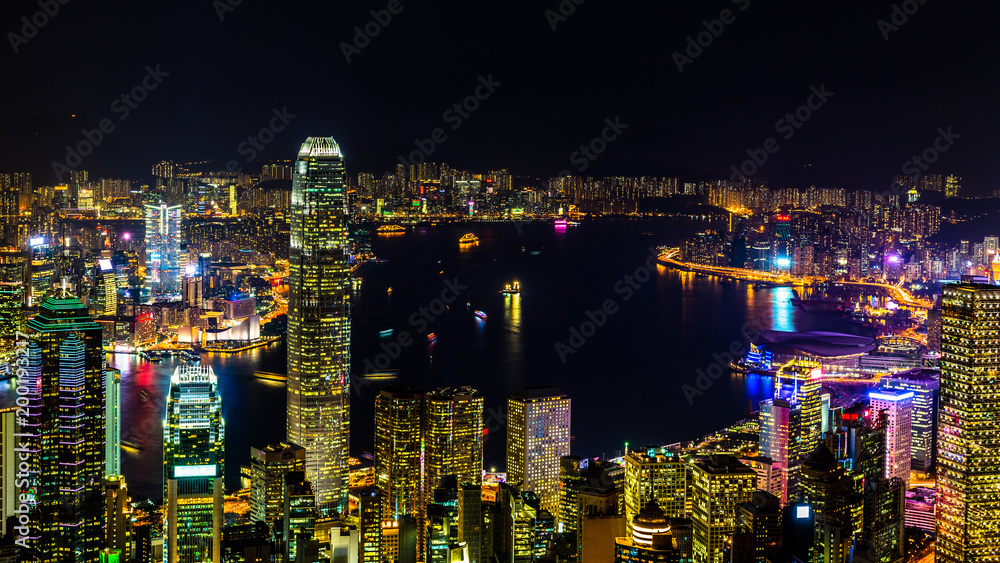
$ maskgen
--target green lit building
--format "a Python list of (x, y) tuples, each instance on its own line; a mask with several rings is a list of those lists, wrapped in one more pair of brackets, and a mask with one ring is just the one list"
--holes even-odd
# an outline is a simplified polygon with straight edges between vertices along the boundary
[(309, 137), (301, 146), (294, 168), (292, 193), (289, 261), (287, 423), (287, 440), (307, 449), (306, 473), (316, 492), (317, 505), (321, 510), (342, 509), (347, 496), (349, 461), (350, 331), (347, 181), (343, 155), (335, 140), (328, 137)]
[(176, 368), (171, 378), (164, 421), (163, 472), (165, 514), (164, 519), (164, 549), (167, 563), (197, 563), (208, 561), (219, 563), (221, 556), (221, 544), (223, 516), (224, 468), (224, 439), (225, 429), (221, 411), (221, 397), (216, 376), (210, 366), (184, 365)]
[(20, 431), (33, 435), (24, 438), (30, 450), (27, 461), (37, 477), (21, 494), (33, 494), (38, 505), (30, 518), (32, 544), (38, 551), (39, 562), (96, 561), (103, 544), (105, 455), (105, 375), (100, 326), (88, 316), (87, 307), (64, 291), (59, 296), (48, 299), (40, 305), (38, 315), (26, 323), (30, 342), (26, 343), (27, 375), (18, 383), (35, 392), (27, 394), (29, 404), (27, 422)]
[(944, 286), (942, 304), (940, 402), (937, 459), (937, 531), (935, 559), (941, 563), (995, 561), (1000, 553), (1000, 479), (1000, 355), (1000, 286), (961, 283)]

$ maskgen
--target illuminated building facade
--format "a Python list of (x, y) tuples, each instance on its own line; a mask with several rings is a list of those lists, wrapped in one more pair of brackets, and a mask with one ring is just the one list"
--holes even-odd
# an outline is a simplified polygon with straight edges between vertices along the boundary
[(210, 366), (184, 365), (176, 368), (171, 378), (164, 421), (163, 472), (165, 514), (164, 519), (164, 550), (167, 563), (200, 563), (206, 561), (221, 562), (221, 533), (223, 521), (224, 436), (225, 430), (221, 412), (221, 397), (216, 376)]
[(654, 501), (665, 514), (667, 518), (682, 518), (689, 517), (686, 513), (687, 471), (688, 465), (675, 453), (665, 448), (651, 448), (647, 450), (627, 452), (624, 458), (625, 464), (625, 510), (627, 529), (633, 536), (633, 521), (648, 501)]
[(483, 397), (477, 390), (470, 387), (440, 389), (427, 394), (425, 400), (424, 456), (425, 460), (425, 491), (430, 493), (440, 486), (442, 477), (449, 475), (457, 476), (459, 483), (482, 484), (483, 436)]
[(146, 286), (152, 296), (180, 294), (181, 290), (181, 279), (183, 274), (180, 247), (182, 233), (181, 230), (182, 206), (162, 203), (156, 205), (145, 205), (145, 233), (146, 253), (145, 257), (146, 275)]
[(558, 513), (559, 499), (558, 494), (560, 471), (560, 458), (570, 454), (571, 399), (555, 387), (529, 387), (521, 390), (508, 398), (506, 460), (508, 483), (522, 483), (522, 490), (533, 491), (541, 500), (541, 508), (553, 513)]
[(123, 561), (131, 560), (131, 509), (128, 503), (129, 499), (125, 479), (120, 475), (108, 476), (105, 482), (105, 518), (104, 541), (107, 548), (118, 551), (122, 556)]
[[(21, 488), (22, 495), (34, 488), (38, 509), (30, 519), (32, 546), (38, 550), (42, 562), (70, 562), (82, 560), (96, 560), (103, 543), (103, 535), (106, 422), (105, 417), (105, 375), (100, 326), (91, 319), (86, 306), (63, 291), (60, 296), (48, 299), (41, 304), (38, 315), (26, 323), (31, 342), (27, 344), (28, 374), (21, 383), (37, 392), (29, 394), (29, 420), (26, 426), (35, 432), (24, 440), (29, 445), (28, 462), (37, 476), (33, 487)], [(64, 494), (68, 490), (77, 491), (75, 495)]]
[(418, 518), (424, 504), (422, 490), (422, 455), (423, 435), (422, 431), (424, 394), (403, 386), (391, 386), (380, 391), (375, 403), (375, 472), (376, 486), (380, 491), (383, 504), (383, 519), (397, 521), (401, 515), (408, 514)]
[(121, 372), (117, 369), (105, 367), (105, 415), (106, 425), (105, 456), (106, 462), (105, 475), (110, 478), (122, 475), (121, 474)]
[(885, 433), (886, 438), (885, 479), (899, 478), (908, 486), (910, 479), (911, 453), (911, 423), (913, 399), (915, 395), (912, 391), (895, 392), (891, 391), (882, 391), (869, 393), (870, 406), (874, 412), (885, 411), (887, 415)]
[(349, 458), (350, 339), (348, 210), (346, 173), (341, 149), (332, 138), (310, 137), (301, 146), (295, 165), (292, 192), (289, 262), (287, 424), (288, 441), (307, 448), (306, 473), (316, 492), (317, 504), (321, 510), (341, 509), (347, 497)]
[(860, 527), (863, 502), (862, 484), (864, 479), (860, 473), (851, 474), (839, 465), (835, 456), (825, 444), (820, 444), (804, 462), (801, 471), (801, 502), (808, 505), (814, 513), (814, 556), (820, 561), (832, 563), (847, 563), (854, 534)]
[[(909, 391), (914, 393), (911, 421), (912, 434), (911, 449), (911, 468), (918, 471), (929, 471), (933, 467), (936, 448), (937, 417), (939, 398), (939, 371), (930, 369), (916, 369), (882, 378), (879, 385), (882, 389), (892, 391)], [(938, 315), (939, 329), (940, 331), (940, 315)]]
[(581, 473), (583, 459), (576, 456), (563, 456), (560, 461), (559, 509), (557, 523), (562, 533), (575, 533), (579, 530), (580, 508), (580, 492), (584, 479)]
[(783, 530), (782, 525), (783, 516), (779, 498), (765, 491), (759, 490), (753, 493), (751, 501), (745, 502), (737, 506), (736, 515), (736, 535), (734, 535), (734, 547), (738, 542), (737, 535), (745, 535), (749, 541), (747, 547), (752, 556), (752, 561), (773, 561), (781, 552)]
[(305, 472), (306, 450), (294, 444), (281, 443), (262, 447), (251, 447), (251, 492), (250, 496), (251, 510), (251, 521), (264, 521), (274, 530), (280, 530), (283, 515), (283, 507), (282, 503), (284, 482), (284, 475), (291, 472)]
[(694, 563), (722, 563), (726, 560), (724, 554), (726, 544), (735, 529), (735, 517), (737, 505), (750, 501), (756, 488), (756, 472), (751, 468), (744, 465), (732, 456), (719, 455), (699, 460), (692, 465), (692, 491), (693, 559)]
[(0, 349), (10, 350), (15, 345), (16, 333), (23, 328), (24, 317), (21, 312), (24, 301), (24, 289), (25, 260), (22, 253), (9, 248), (9, 251), (0, 250)]
[(1000, 551), (1000, 492), (995, 485), (1000, 479), (1000, 426), (996, 423), (1000, 412), (1000, 387), (998, 378), (1000, 339), (1000, 287), (963, 283), (943, 286), (942, 345), (937, 470), (937, 533), (935, 559), (943, 563), (993, 560)]
[(759, 434), (761, 455), (766, 456), (781, 467), (782, 474), (781, 495), (782, 502), (787, 503), (797, 496), (797, 475), (800, 464), (820, 441), (822, 420), (821, 371), (818, 363), (802, 360), (793, 360), (779, 368), (774, 397), (760, 402), (760, 423)]

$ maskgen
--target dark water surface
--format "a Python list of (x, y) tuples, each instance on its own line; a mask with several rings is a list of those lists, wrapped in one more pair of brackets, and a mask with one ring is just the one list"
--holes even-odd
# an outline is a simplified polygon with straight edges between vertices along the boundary
[[(352, 370), (360, 375), (368, 361), (375, 366), (400, 370), (396, 381), (425, 391), (440, 386), (475, 385), (484, 395), (490, 432), (485, 455), (486, 466), (504, 467), (503, 405), (507, 396), (522, 386), (555, 384), (572, 397), (573, 454), (582, 456), (617, 455), (623, 444), (663, 444), (696, 438), (741, 418), (750, 399), (754, 404), (772, 391), (771, 378), (725, 373), (689, 402), (682, 389), (721, 360), (733, 344), (744, 345), (740, 328), (748, 321), (758, 328), (850, 331), (852, 326), (834, 315), (804, 312), (790, 305), (791, 289), (755, 289), (744, 283), (723, 286), (719, 280), (647, 265), (651, 245), (676, 245), (680, 236), (712, 227), (708, 222), (657, 220), (594, 221), (560, 231), (547, 224), (475, 224), (411, 228), (406, 234), (375, 237), (373, 251), (388, 262), (363, 265), (363, 281), (353, 301)], [(250, 446), (279, 441), (285, 437), (285, 384), (252, 379), (253, 370), (285, 372), (284, 343), (233, 356), (202, 355), (219, 376), (226, 424), (226, 476), (229, 489), (238, 486), (239, 466), (248, 459)], [(123, 371), (123, 440), (138, 438), (146, 444), (141, 452), (124, 452), (123, 464), (130, 490), (156, 499), (161, 496), (162, 417), (169, 377), (177, 363), (148, 364), (129, 356), (116, 356), (108, 362)], [(375, 394), (391, 381), (354, 379), (351, 424), (351, 453), (373, 452), (373, 408)], [(520, 280), (522, 294), (511, 299), (498, 293), (505, 283)], [(460, 250), (457, 240), (468, 231), (479, 236), (480, 245)], [(607, 304), (602, 327), (582, 326)], [(446, 280), (461, 293), (442, 311), (437, 299), (453, 297)], [(412, 338), (409, 346), (395, 346), (403, 333)], [(379, 331), (393, 328), (393, 336), (380, 339)], [(476, 309), (488, 314), (485, 322), (473, 316)], [(425, 334), (434, 331), (437, 341), (429, 345)]]

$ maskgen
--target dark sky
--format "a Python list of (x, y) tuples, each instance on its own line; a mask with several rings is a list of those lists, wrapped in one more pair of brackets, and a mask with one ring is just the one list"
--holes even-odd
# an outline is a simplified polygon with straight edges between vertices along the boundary
[[(4, 73), (0, 114), (0, 171), (31, 170), (38, 185), (56, 181), (50, 165), (107, 117), (115, 127), (79, 166), (95, 177), (145, 177), (156, 160), (218, 160), (218, 170), (232, 159), (254, 172), (263, 160), (292, 158), (306, 135), (335, 136), (345, 152), (350, 172), (387, 170), (439, 126), (448, 135), (429, 159), (472, 170), (507, 167), (516, 173), (549, 177), (581, 165), (570, 154), (602, 133), (605, 118), (618, 117), (629, 126), (586, 170), (585, 175), (612, 173), (725, 177), (771, 136), (779, 144), (758, 172), (779, 186), (809, 185), (884, 188), (912, 157), (933, 146), (940, 126), (959, 135), (927, 173), (959, 173), (969, 193), (989, 193), (1000, 184), (995, 163), (998, 140), (998, 3), (931, 0), (894, 3), (916, 11), (885, 39), (877, 21), (892, 18), (894, 2), (879, 0), (839, 2), (766, 2), (759, 0), (648, 1), (585, 0), (568, 16), (553, 30), (544, 12), (559, 9), (559, 1), (495, 2), (400, 0), (402, 9), (348, 64), (340, 48), (389, 1), (268, 2), (244, 0), (220, 19), (216, 9), (228, 0), (95, 2), (68, 0), (15, 54), (10, 34), (1, 49)], [(728, 8), (735, 16), (680, 74), (671, 56)], [(295, 117), (249, 165), (239, 144), (269, 124), (273, 108), (286, 108)], [(776, 121), (808, 101), (812, 85), (834, 93), (788, 140), (775, 130)], [(480, 75), (501, 83), (455, 131), (443, 116), (445, 110), (475, 92)], [(142, 83), (148, 64), (170, 74), (124, 118), (111, 107), (114, 100)], [(3, 32), (21, 34), (22, 19), (42, 10), (37, 1), (6, 0), (0, 9)]]

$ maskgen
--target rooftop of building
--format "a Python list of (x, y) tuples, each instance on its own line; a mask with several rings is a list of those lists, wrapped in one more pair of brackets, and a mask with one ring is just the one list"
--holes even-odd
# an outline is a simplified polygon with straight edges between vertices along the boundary
[(552, 398), (565, 398), (568, 396), (555, 386), (535, 386), (533, 387), (525, 387), (513, 393), (511, 397), (527, 400), (534, 400)]
[(699, 459), (695, 462), (695, 466), (706, 472), (713, 474), (729, 474), (734, 473), (756, 475), (756, 471), (752, 468), (742, 463), (736, 457), (728, 455), (712, 455), (708, 457)]

